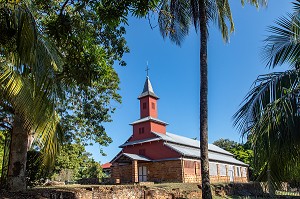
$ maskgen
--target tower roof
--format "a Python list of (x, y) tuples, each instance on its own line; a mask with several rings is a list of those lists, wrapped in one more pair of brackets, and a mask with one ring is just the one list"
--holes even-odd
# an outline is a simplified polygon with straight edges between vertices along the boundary
[(138, 98), (138, 99), (142, 98), (146, 96), (151, 96), (157, 99), (159, 99), (159, 98), (154, 92), (149, 78), (147, 75), (143, 90), (139, 97)]

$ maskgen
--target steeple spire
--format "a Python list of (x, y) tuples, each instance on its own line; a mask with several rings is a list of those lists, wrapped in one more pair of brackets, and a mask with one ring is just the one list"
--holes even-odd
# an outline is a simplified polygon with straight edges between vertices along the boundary
[(155, 94), (149, 78), (147, 75), (143, 90), (139, 97), (137, 98), (140, 99), (147, 96), (151, 96), (157, 99), (159, 99), (159, 97)]

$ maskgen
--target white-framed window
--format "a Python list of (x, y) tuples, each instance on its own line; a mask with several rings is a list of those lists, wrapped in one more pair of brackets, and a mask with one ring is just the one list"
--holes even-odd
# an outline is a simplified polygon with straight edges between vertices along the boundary
[(138, 174), (139, 182), (146, 182), (147, 180), (147, 167), (145, 166), (140, 166), (138, 170)]
[(247, 177), (247, 168), (245, 167), (240, 168), (242, 169), (242, 177)]
[(209, 174), (212, 176), (217, 176), (217, 164), (215, 163), (209, 163)]
[(237, 166), (236, 167), (236, 175), (237, 177), (241, 177), (241, 167)]
[(226, 165), (224, 164), (219, 164), (219, 175), (222, 176), (226, 176)]

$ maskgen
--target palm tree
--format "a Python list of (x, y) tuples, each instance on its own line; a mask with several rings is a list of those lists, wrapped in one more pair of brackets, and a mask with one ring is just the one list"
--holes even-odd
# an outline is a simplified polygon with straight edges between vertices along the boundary
[(11, 138), (8, 169), (7, 174), (7, 185), (9, 190), (16, 191), (21, 191), (26, 189), (25, 173), (26, 168), (27, 152), (31, 145), (34, 138), (39, 147), (44, 153), (44, 164), (50, 164), (58, 149), (58, 131), (57, 127), (59, 120), (54, 108), (56, 96), (62, 88), (60, 82), (57, 82), (54, 74), (60, 70), (61, 61), (56, 51), (45, 38), (40, 35), (38, 31), (33, 17), (29, 9), (25, 3), (14, 2), (0, 3), (0, 27), (1, 31), (0, 52), (0, 90), (4, 99), (1, 101), (12, 107), (13, 123), (13, 128), (11, 134)]
[(299, 14), (300, 8), (300, 0), (294, 1), (294, 13), (281, 18), (276, 21), (276, 26), (272, 26), (268, 29), (271, 34), (266, 40), (266, 44), (263, 52), (264, 58), (268, 66), (272, 68), (284, 64), (290, 65), (290, 69), (284, 72), (276, 72), (259, 76), (255, 82), (253, 88), (246, 96), (241, 107), (234, 115), (234, 123), (243, 135), (247, 135), (253, 146), (254, 150), (254, 163), (260, 179), (265, 180), (269, 177), (268, 181), (276, 183), (286, 179), (291, 173), (296, 166), (300, 164), (299, 160), (300, 156), (300, 138), (299, 134), (300, 120), (300, 72), (299, 63), (300, 50), (299, 46), (300, 30), (300, 18)]
[[(200, 27), (200, 141), (201, 163), (202, 185), (202, 198), (212, 198), (210, 187), (209, 171), (208, 152), (208, 119), (207, 96), (208, 92), (207, 69), (208, 66), (207, 61), (207, 51), (208, 29), (208, 23), (211, 21), (217, 23), (225, 42), (227, 42), (229, 38), (229, 33), (234, 32), (234, 25), (228, 0), (192, 0), (188, 1), (184, 0), (162, 0), (159, 15), (159, 25), (161, 33), (163, 37), (169, 36), (170, 40), (180, 45), (184, 38), (189, 32), (190, 25), (193, 24), (197, 33)], [(248, 2), (257, 6), (260, 4), (265, 5), (267, 0), (249, 0)], [(228, 21), (231, 29), (228, 29), (227, 23)], [(245, 2), (242, 0), (242, 5)]]

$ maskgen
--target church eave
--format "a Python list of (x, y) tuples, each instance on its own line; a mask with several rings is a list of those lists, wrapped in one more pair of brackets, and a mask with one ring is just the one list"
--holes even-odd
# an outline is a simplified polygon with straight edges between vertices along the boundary
[(156, 118), (154, 118), (150, 116), (147, 117), (143, 118), (138, 120), (131, 123), (130, 125), (134, 125), (136, 124), (145, 122), (149, 121), (165, 125), (165, 126), (169, 124), (165, 122)]
[(150, 91), (145, 91), (147, 92), (144, 92), (141, 94), (140, 95), (138, 98), (139, 99), (149, 96), (150, 96), (156, 99), (159, 99), (159, 97), (154, 93)]
[(126, 142), (118, 147), (123, 148), (125, 148), (123, 147), (129, 146), (141, 144), (155, 141), (159, 141), (161, 139), (159, 138), (148, 138), (146, 139), (133, 141), (129, 142)]

